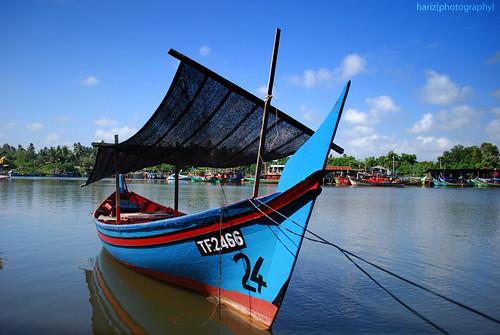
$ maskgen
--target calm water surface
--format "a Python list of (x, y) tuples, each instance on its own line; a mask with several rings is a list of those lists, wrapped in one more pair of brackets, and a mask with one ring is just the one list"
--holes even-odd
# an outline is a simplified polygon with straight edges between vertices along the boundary
[[(262, 333), (235, 319), (225, 310), (221, 311), (222, 320), (212, 304), (203, 297), (144, 277), (119, 264), (102, 250), (89, 214), (99, 202), (113, 191), (114, 184), (109, 180), (81, 189), (82, 180), (18, 178), (0, 182), (0, 334), (89, 334), (93, 333), (254, 334)], [(325, 187), (318, 200), (309, 225), (310, 229), (330, 240), (393, 271), (494, 316), (500, 319), (500, 189), (434, 189), (414, 188), (390, 189)], [(322, 334), (379, 333), (410, 334), (435, 333), (433, 329), (398, 304), (366, 277), (333, 248), (305, 241), (301, 250), (291, 283), (272, 331), (273, 334)], [(375, 278), (420, 312), (451, 333), (500, 334), (500, 327), (389, 277), (371, 268), (367, 268)], [(206, 184), (181, 184), (181, 211), (190, 212), (218, 206), (225, 201), (220, 187)], [(173, 186), (164, 184), (130, 183), (129, 188), (160, 203), (172, 204)], [(231, 202), (251, 195), (251, 186), (224, 186), (227, 201)], [(272, 193), (274, 186), (261, 186), (261, 193)]]

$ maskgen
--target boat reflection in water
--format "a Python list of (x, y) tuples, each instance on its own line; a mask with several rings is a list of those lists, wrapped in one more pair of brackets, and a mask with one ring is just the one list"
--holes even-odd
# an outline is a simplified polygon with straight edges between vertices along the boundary
[(208, 334), (212, 333), (223, 334), (271, 334), (271, 332), (257, 329), (233, 313), (222, 305), (220, 311), (214, 303), (199, 295), (146, 277), (128, 268), (117, 261), (107, 252), (103, 248), (91, 268), (84, 271), (90, 295), (90, 301), (92, 308), (92, 329), (94, 334)]

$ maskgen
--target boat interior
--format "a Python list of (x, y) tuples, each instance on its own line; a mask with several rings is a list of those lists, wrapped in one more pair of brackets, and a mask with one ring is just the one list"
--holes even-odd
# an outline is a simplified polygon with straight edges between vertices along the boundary
[(123, 178), (120, 183), (120, 219), (117, 223), (116, 216), (116, 192), (114, 192), (100, 204), (94, 213), (94, 216), (99, 222), (107, 224), (134, 224), (178, 217), (186, 214), (177, 210), (157, 203), (141, 196), (133, 192), (129, 192)]

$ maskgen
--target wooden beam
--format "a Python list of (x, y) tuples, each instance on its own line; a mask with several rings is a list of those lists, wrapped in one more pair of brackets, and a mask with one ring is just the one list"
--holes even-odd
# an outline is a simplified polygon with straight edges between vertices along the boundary
[(257, 160), (253, 193), (252, 197), (254, 198), (258, 196), (262, 165), (263, 161), (262, 157), (263, 157), (265, 149), (265, 145), (267, 125), (270, 104), (271, 104), (273, 86), (279, 45), (280, 35), (280, 29), (276, 28), (274, 44), (271, 64), (268, 85), (267, 94), (264, 101), (263, 117), (260, 134), (259, 147), (257, 156)]

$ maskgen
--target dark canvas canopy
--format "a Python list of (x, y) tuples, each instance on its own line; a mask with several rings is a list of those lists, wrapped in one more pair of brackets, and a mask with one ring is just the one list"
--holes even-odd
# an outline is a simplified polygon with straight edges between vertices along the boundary
[[(167, 94), (153, 115), (139, 131), (129, 139), (117, 145), (100, 143), (95, 165), (86, 185), (115, 174), (115, 150), (117, 150), (117, 165), (119, 173), (126, 173), (162, 163), (166, 163), (179, 166), (232, 167), (255, 163), (257, 154), (264, 102), (255, 96), (178, 52), (171, 49), (168, 53), (181, 61)], [(312, 130), (275, 108), (271, 107), (268, 121), (264, 161), (278, 159), (292, 154), (313, 134)]]

